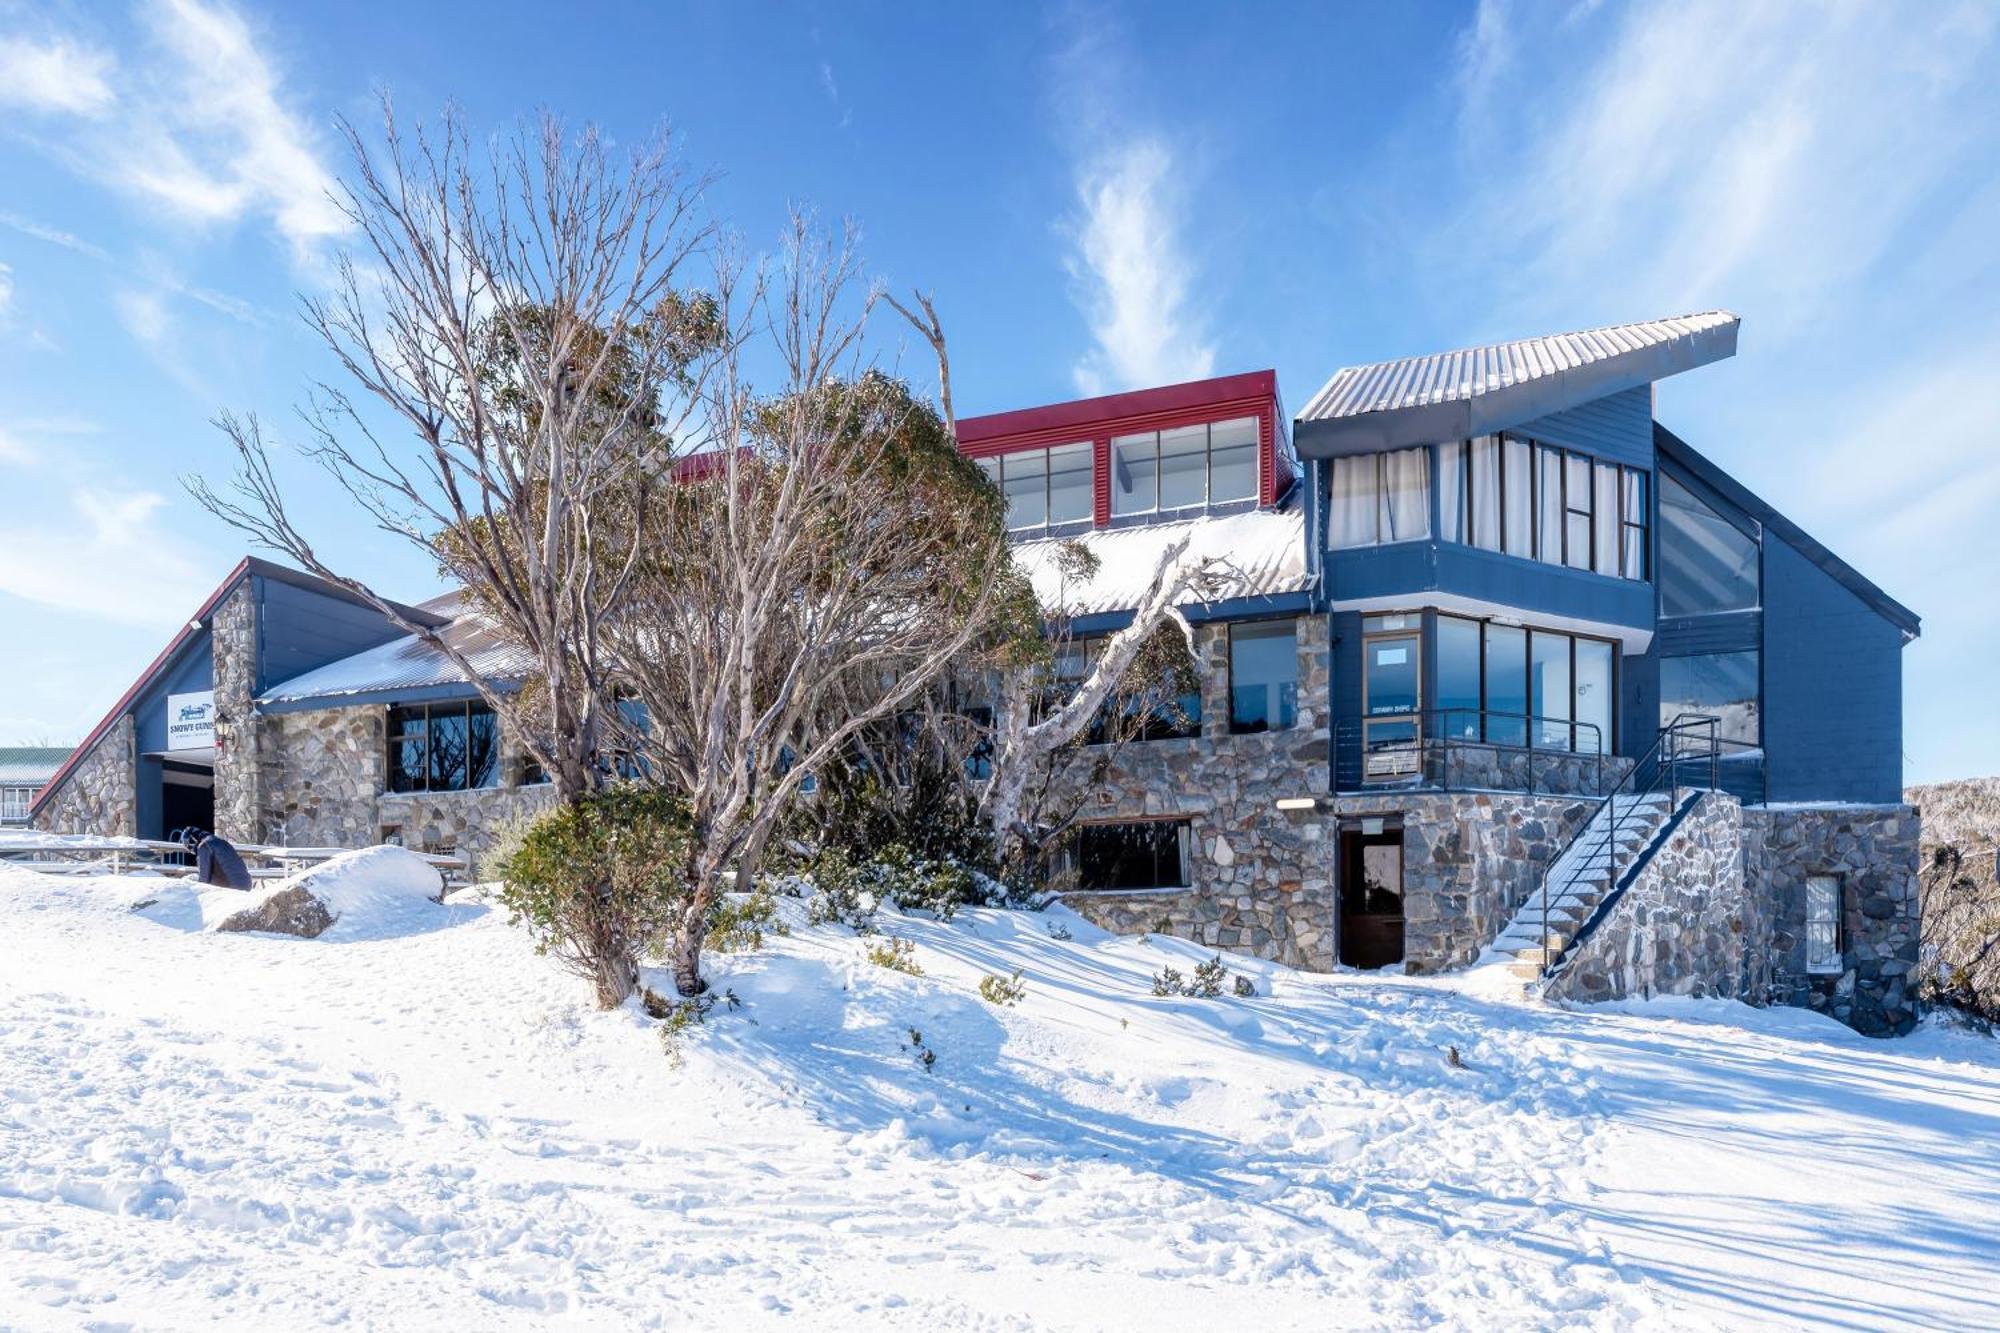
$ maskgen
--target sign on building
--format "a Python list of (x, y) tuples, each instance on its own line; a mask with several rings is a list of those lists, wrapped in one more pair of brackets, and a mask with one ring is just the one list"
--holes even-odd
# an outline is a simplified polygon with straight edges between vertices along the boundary
[(212, 748), (214, 744), (214, 711), (213, 690), (169, 695), (167, 703), (167, 750), (174, 751)]

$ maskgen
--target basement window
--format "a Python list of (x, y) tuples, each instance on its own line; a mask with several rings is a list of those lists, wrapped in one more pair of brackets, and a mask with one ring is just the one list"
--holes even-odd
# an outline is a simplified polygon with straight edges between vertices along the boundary
[(1805, 931), (1807, 972), (1817, 974), (1838, 974), (1844, 970), (1842, 931), (1842, 885), (1839, 876), (1822, 874), (1808, 876), (1806, 883), (1806, 912)]
[(1188, 887), (1191, 883), (1190, 848), (1190, 822), (1183, 820), (1154, 820), (1133, 822), (1084, 824), (1077, 829), (1076, 856), (1079, 888), (1087, 890), (1121, 890)]

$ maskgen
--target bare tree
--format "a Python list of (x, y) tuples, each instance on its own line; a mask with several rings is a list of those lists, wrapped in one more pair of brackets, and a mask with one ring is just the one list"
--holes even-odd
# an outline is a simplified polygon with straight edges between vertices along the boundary
[(282, 494), (269, 445), (256, 418), (221, 417), (241, 468), (222, 492), (196, 476), (187, 487), (211, 513), (323, 578), (347, 588), (454, 663), (570, 802), (597, 786), (613, 673), (597, 629), (614, 616), (629, 581), (648, 478), (662, 473), (695, 398), (687, 377), (700, 358), (701, 303), (682, 298), (675, 278), (712, 236), (695, 212), (702, 183), (682, 170), (664, 134), (617, 160), (593, 129), (573, 134), (547, 115), (476, 158), (461, 119), (449, 111), (437, 131), (405, 135), (384, 98), (382, 148), (372, 151), (352, 123), (341, 123), (353, 166), (336, 199), (360, 239), (358, 254), (342, 254), (333, 295), (303, 298), (304, 315), (346, 372), (347, 386), (321, 383), (306, 417), (313, 439), (303, 449), (380, 528), (406, 540), (460, 583), (469, 604), (533, 662), (532, 688), (515, 691), (480, 674), (459, 643), (324, 559)]
[[(255, 417), (218, 420), (238, 453), (239, 474), (221, 491), (196, 476), (185, 484), (211, 513), (319, 576), (348, 589), (452, 662), (549, 776), (559, 801), (576, 803), (605, 780), (599, 752), (614, 728), (614, 671), (600, 628), (616, 615), (628, 587), (655, 478), (665, 475), (670, 451), (696, 446), (683, 436), (713, 332), (706, 299), (682, 296), (675, 279), (712, 238), (696, 211), (703, 182), (682, 169), (665, 134), (617, 157), (591, 128), (573, 134), (548, 115), (475, 156), (461, 118), (449, 111), (436, 131), (405, 134), (384, 97), (382, 146), (372, 150), (352, 123), (341, 123), (352, 169), (335, 199), (360, 241), (340, 259), (331, 295), (303, 298), (303, 313), (345, 372), (345, 384), (320, 383), (305, 417), (311, 440), (301, 448), (379, 528), (404, 539), (462, 587), (465, 604), (532, 663), (527, 684), (517, 689), (481, 674), (456, 636), (415, 617), (321, 555), (287, 503), (265, 435)], [(591, 931), (592, 972), (600, 1004), (619, 1004), (637, 983), (636, 941), (608, 917)]]
[[(709, 915), (727, 873), (758, 847), (817, 769), (838, 760), (860, 732), (912, 705), (991, 628), (1012, 581), (999, 497), (958, 450), (948, 423), (869, 362), (863, 339), (876, 294), (864, 291), (852, 240), (824, 241), (797, 216), (781, 259), (765, 269), (724, 266), (715, 283), (716, 302), (729, 336), (704, 393), (705, 436), (714, 446), (655, 509), (624, 612), (604, 632), (645, 713), (628, 737), (639, 770), (686, 799), (691, 829), (684, 908), (670, 944), (675, 985), (682, 994), (697, 994)], [(777, 372), (768, 389), (751, 387), (752, 364)]]

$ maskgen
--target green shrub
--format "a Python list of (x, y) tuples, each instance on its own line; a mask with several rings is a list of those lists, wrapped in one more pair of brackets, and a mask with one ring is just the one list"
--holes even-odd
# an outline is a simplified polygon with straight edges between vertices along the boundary
[[(1195, 966), (1192, 978), (1187, 977), (1169, 965), (1151, 978), (1151, 994), (1156, 997), (1178, 997), (1211, 999), (1220, 997), (1229, 974), (1219, 954)], [(1256, 995), (1254, 984), (1244, 977), (1237, 976), (1233, 992), (1240, 997)]]
[(1223, 984), (1228, 974), (1218, 953), (1208, 962), (1196, 964), (1191, 982), (1186, 992), (1190, 997), (1210, 999), (1219, 997), (1222, 993)]
[(867, 960), (878, 966), (913, 976), (924, 976), (922, 967), (915, 961), (914, 946), (910, 941), (892, 937), (888, 937), (871, 947), (866, 954)]
[(565, 968), (592, 982), (600, 1005), (613, 1008), (636, 989), (639, 951), (667, 931), (689, 898), (681, 870), (687, 859), (689, 836), (684, 807), (663, 793), (633, 785), (620, 785), (545, 812), (516, 834), (496, 863), (502, 882), (498, 897), (513, 924), (526, 926), (538, 952), (555, 957)]
[(1151, 994), (1156, 997), (1170, 997), (1183, 995), (1185, 988), (1185, 976), (1172, 966), (1165, 966), (1160, 973), (1153, 975), (1151, 979)]
[(1235, 995), (1240, 998), (1254, 998), (1258, 993), (1255, 984), (1249, 977), (1239, 974), (1235, 976), (1233, 988)]
[(710, 912), (706, 947), (723, 953), (754, 952), (762, 948), (766, 931), (781, 936), (789, 934), (789, 929), (778, 917), (776, 903), (768, 889), (761, 885), (748, 894), (719, 894)]
[(984, 977), (979, 984), (979, 995), (988, 1002), (1000, 1006), (1011, 1006), (1025, 997), (1025, 986), (1022, 980), (1022, 969), (1017, 968), (1007, 977), (991, 974)]
[(872, 857), (862, 861), (840, 846), (824, 848), (768, 881), (785, 892), (810, 894), (806, 915), (810, 924), (841, 923), (864, 934), (872, 932), (877, 911), (885, 903), (905, 912), (926, 911), (941, 921), (949, 921), (961, 906), (986, 906), (1005, 900), (1005, 887), (962, 863), (920, 858), (898, 843), (879, 848)]

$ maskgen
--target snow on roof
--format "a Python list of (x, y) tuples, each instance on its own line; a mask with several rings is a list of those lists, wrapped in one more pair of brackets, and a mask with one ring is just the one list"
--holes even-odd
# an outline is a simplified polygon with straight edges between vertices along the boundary
[[(423, 689), (465, 683), (467, 677), (445, 653), (410, 635), (323, 666), (270, 688), (257, 702), (267, 705), (322, 700), (334, 702), (354, 696)], [(445, 640), (465, 655), (483, 679), (516, 682), (530, 673), (535, 665), (531, 655), (503, 637), (498, 630), (475, 613), (466, 612), (442, 631)]]
[[(1223, 582), (1212, 601), (1299, 592), (1308, 588), (1302, 509), (1296, 502), (1278, 510), (1258, 509), (1235, 514), (1119, 528), (1096, 529), (1073, 538), (1053, 538), (1019, 543), (1013, 548), (1016, 561), (1029, 575), (1044, 604), (1077, 616), (1135, 609), (1149, 584), (1163, 551), (1182, 536), (1192, 534), (1188, 556), (1210, 557), (1223, 562)], [(1073, 541), (1097, 556), (1100, 568), (1090, 580), (1065, 584), (1058, 559), (1061, 549)]]

